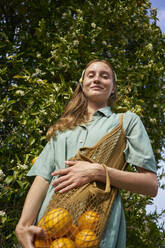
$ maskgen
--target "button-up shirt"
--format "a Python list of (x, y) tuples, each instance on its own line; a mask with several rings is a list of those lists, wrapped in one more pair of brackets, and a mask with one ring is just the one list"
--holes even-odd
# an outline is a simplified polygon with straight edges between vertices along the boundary
[[(65, 168), (65, 161), (74, 156), (77, 152), (79, 148), (93, 146), (105, 135), (118, 125), (120, 121), (120, 114), (113, 113), (109, 107), (104, 107), (95, 112), (89, 122), (76, 127), (72, 130), (68, 130), (58, 133), (55, 138), (52, 138), (46, 145), (33, 166), (29, 171), (28, 176), (36, 176), (38, 175), (42, 177), (50, 183), (50, 185), (44, 201), (38, 214), (36, 222), (42, 217), (47, 206), (54, 192), (54, 188), (51, 183), (57, 178), (50, 175), (55, 170)], [(149, 138), (139, 116), (129, 111), (124, 114), (123, 123), (123, 127), (126, 139), (126, 147), (124, 151), (125, 159), (128, 164), (134, 165), (156, 173), (156, 165), (152, 149)], [(126, 230), (125, 219), (120, 192), (119, 192), (114, 202), (100, 245), (101, 248), (126, 248)]]

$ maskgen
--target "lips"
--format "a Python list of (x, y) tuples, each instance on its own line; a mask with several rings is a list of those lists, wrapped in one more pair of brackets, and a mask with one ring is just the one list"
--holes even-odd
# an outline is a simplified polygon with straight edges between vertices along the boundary
[(92, 86), (94, 87), (91, 87), (91, 89), (105, 89), (102, 87), (96, 86)]

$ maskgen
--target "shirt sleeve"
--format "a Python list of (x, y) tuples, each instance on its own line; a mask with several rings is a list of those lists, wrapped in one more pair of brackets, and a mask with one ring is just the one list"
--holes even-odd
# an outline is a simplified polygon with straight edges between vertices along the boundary
[(28, 173), (27, 176), (40, 176), (42, 177), (49, 182), (50, 182), (52, 178), (51, 174), (55, 169), (55, 142), (53, 138), (46, 144), (46, 145), (42, 151), (34, 164)]
[(151, 145), (148, 135), (142, 122), (139, 116), (129, 111), (125, 113), (123, 122), (123, 126), (125, 131), (126, 139), (126, 147), (124, 152), (125, 154), (125, 158), (127, 163), (140, 167), (153, 172), (156, 173), (156, 164), (155, 159)]

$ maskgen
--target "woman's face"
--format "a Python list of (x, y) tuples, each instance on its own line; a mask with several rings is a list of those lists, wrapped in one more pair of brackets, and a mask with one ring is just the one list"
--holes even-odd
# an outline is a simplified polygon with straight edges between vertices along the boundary
[(113, 73), (111, 69), (106, 63), (102, 62), (95, 62), (91, 64), (90, 64), (85, 71), (83, 82), (83, 91), (88, 100), (88, 103), (92, 102), (95, 103), (103, 105), (101, 106), (106, 106), (110, 95), (114, 90), (113, 87)]

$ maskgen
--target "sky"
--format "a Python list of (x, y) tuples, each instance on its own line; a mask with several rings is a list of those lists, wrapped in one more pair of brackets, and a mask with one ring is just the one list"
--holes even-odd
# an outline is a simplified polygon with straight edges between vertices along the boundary
[[(157, 24), (161, 29), (162, 32), (165, 33), (165, 0), (150, 0), (152, 9), (153, 8), (157, 8), (157, 13), (159, 21), (158, 20)], [(155, 210), (159, 213), (163, 210), (165, 209), (165, 190), (163, 190), (159, 188), (158, 193), (158, 194), (154, 199), (154, 204), (150, 206), (147, 206), (147, 212), (151, 212)], [(165, 162), (161, 161), (160, 164), (162, 169), (158, 171), (159, 176), (165, 169)], [(165, 222), (165, 214), (164, 217), (161, 218), (159, 222), (160, 224), (164, 222)], [(160, 181), (160, 185), (165, 184), (165, 177)], [(165, 223), (164, 226), (165, 228)]]
[(161, 29), (164, 34), (165, 32), (165, 0), (150, 0), (151, 4), (152, 9), (153, 8), (157, 8), (157, 12), (159, 21), (158, 21), (157, 25), (160, 26)]

